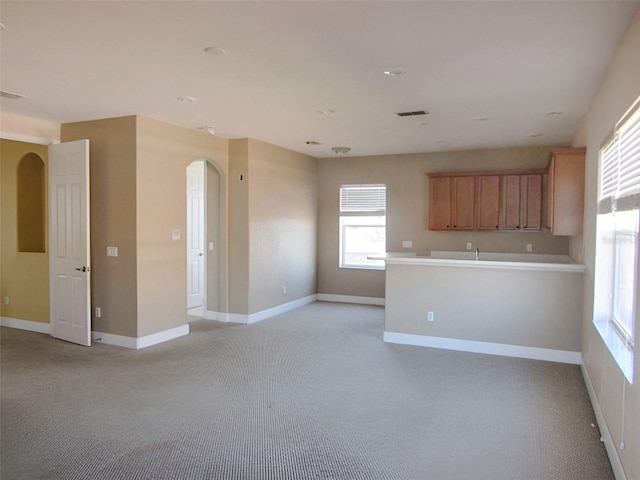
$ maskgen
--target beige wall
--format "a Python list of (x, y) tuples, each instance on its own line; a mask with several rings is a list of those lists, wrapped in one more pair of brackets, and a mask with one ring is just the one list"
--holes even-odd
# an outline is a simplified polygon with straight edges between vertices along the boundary
[[(133, 337), (138, 337), (137, 319), (136, 216), (136, 138), (135, 133), (136, 117), (128, 117), (64, 124), (61, 129), (62, 142), (84, 139), (90, 139), (90, 215), (92, 330), (100, 332)], [(106, 246), (118, 247), (118, 257), (106, 257)], [(101, 318), (92, 317), (96, 307), (100, 307), (102, 312)]]
[[(581, 346), (580, 335), (583, 273), (458, 267), (405, 265), (387, 265), (387, 291), (385, 311), (385, 331), (418, 335), (578, 352)], [(426, 322), (427, 311), (434, 312), (435, 322)]]
[[(628, 479), (640, 478), (640, 353), (636, 347), (634, 384), (625, 383), (624, 377), (592, 323), (594, 266), (595, 262), (595, 231), (598, 157), (600, 145), (617, 122), (640, 93), (640, 12), (637, 12), (630, 24), (612, 60), (607, 73), (594, 98), (584, 121), (574, 140), (574, 146), (587, 146), (584, 233), (583, 237), (572, 239), (572, 250), (579, 251), (584, 250), (584, 262), (587, 268), (584, 289), (584, 312), (582, 335), (583, 352), (585, 367), (593, 384), (609, 430)], [(640, 315), (636, 315), (635, 331), (640, 332)], [(617, 448), (623, 440), (626, 446), (624, 450)], [(640, 304), (635, 310), (640, 312)], [(636, 332), (636, 346), (638, 336)]]
[[(35, 154), (45, 162), (45, 173), (48, 160), (48, 146), (2, 139), (0, 145), (0, 223), (1, 227), (0, 240), (1, 245), (0, 258), (0, 316), (12, 318), (47, 323), (49, 322), (49, 258), (48, 251), (41, 253), (18, 252), (17, 236), (17, 174), (18, 164), (25, 155)], [(10, 305), (4, 305), (2, 301), (6, 295), (10, 298)]]
[[(384, 271), (345, 269), (338, 268), (339, 245), (338, 241), (339, 189), (342, 184), (382, 183), (387, 185), (387, 250), (414, 252), (427, 255), (431, 250), (464, 250), (468, 241), (481, 251), (526, 253), (526, 244), (532, 244), (534, 253), (569, 254), (567, 237), (554, 237), (548, 233), (450, 232), (429, 231), (427, 227), (428, 197), (426, 173), (446, 171), (476, 171), (547, 168), (550, 157), (550, 147), (533, 147), (527, 148), (469, 151), (363, 157), (319, 159), (319, 293), (374, 297), (384, 297)], [(402, 249), (402, 240), (411, 240), (414, 248)]]
[[(186, 129), (143, 117), (131, 116), (62, 125), (62, 141), (84, 138), (90, 139), (91, 200), (92, 305), (102, 309), (102, 317), (93, 321), (93, 330), (132, 337), (141, 337), (186, 324), (186, 168), (193, 160), (206, 159), (216, 164), (222, 173), (228, 166), (226, 141), (198, 131)], [(106, 246), (118, 246), (118, 257), (106, 257)], [(173, 229), (180, 230), (180, 239), (172, 240)]]
[[(317, 293), (317, 159), (252, 139), (241, 139), (230, 141), (230, 273), (231, 313), (252, 314)], [(286, 285), (287, 293), (282, 291)]]
[(246, 315), (249, 313), (249, 259), (250, 255), (249, 244), (250, 233), (249, 226), (249, 184), (251, 180), (248, 175), (248, 138), (229, 141), (229, 312)]
[[(256, 140), (249, 140), (248, 146), (249, 164), (248, 178), (249, 182), (249, 214), (250, 236), (249, 242), (250, 264), (250, 283), (249, 313), (255, 313), (317, 293), (317, 159)], [(286, 285), (287, 292), (282, 291)]]
[[(55, 141), (60, 140), (60, 124), (55, 122), (3, 112), (0, 116), (0, 133), (12, 135), (18, 135), (23, 137), (32, 137), (35, 139), (43, 139)], [(30, 141), (26, 138), (24, 138), (23, 141)]]
[[(193, 160), (206, 159), (216, 164), (224, 172), (228, 167), (228, 141), (206, 133), (175, 126), (141, 116), (137, 118), (137, 162), (136, 166), (137, 242), (138, 336), (144, 336), (186, 324), (187, 295), (186, 228), (186, 168)], [(175, 228), (181, 231), (180, 240), (172, 240), (172, 232)]]

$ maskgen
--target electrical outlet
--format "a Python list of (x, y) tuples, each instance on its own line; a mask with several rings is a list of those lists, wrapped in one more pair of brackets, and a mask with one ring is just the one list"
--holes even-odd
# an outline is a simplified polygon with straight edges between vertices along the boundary
[(467, 250), (471, 250), (472, 248), (472, 244), (471, 242), (467, 242), (466, 244), (466, 248)]
[(10, 304), (10, 300), (9, 296), (5, 296), (3, 300), (4, 305), (8, 305)]
[(286, 294), (287, 292), (287, 287), (285, 286), (283, 286), (283, 294)]
[(527, 244), (526, 247), (526, 251), (528, 252), (532, 252), (532, 244)]
[(430, 311), (429, 311), (427, 315), (427, 321), (432, 322), (436, 321), (435, 320), (434, 316), (434, 312)]
[(413, 244), (412, 241), (408, 240), (404, 240), (403, 242), (402, 240), (402, 247), (405, 248), (412, 248)]
[(95, 316), (96, 318), (100, 318), (101, 316), (101, 309), (100, 307), (96, 307), (95, 310)]

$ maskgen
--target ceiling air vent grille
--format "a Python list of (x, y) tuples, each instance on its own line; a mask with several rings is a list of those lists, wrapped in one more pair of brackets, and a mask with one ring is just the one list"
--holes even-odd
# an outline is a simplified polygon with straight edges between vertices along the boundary
[(12, 100), (24, 98), (24, 95), (22, 95), (14, 93), (4, 91), (0, 91), (0, 96), (1, 98), (14, 99)]
[(428, 112), (424, 110), (418, 110), (416, 111), (400, 112), (396, 114), (401, 117), (415, 116), (419, 116), (428, 114)]

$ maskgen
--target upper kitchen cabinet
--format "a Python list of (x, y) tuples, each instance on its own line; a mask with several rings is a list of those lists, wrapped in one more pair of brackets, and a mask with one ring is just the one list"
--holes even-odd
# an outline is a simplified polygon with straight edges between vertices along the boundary
[(502, 175), (502, 200), (500, 222), (500, 229), (504, 231), (540, 231), (542, 222), (541, 223), (542, 178), (542, 174), (511, 174), (513, 175)]
[(548, 195), (546, 225), (553, 235), (581, 235), (583, 226), (585, 168), (586, 148), (564, 148), (552, 150), (552, 156), (548, 171)]
[(473, 230), (475, 226), (475, 176), (429, 176), (429, 230)]
[(495, 231), (500, 229), (500, 175), (481, 175), (477, 177), (476, 186), (476, 203), (477, 207), (476, 218), (476, 230), (482, 230)]

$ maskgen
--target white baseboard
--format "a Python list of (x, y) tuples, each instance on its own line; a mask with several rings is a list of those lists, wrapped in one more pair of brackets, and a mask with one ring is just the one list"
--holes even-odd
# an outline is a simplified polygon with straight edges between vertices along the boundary
[(385, 298), (374, 297), (354, 296), (331, 294), (323, 294), (319, 293), (317, 296), (318, 301), (334, 302), (339, 303), (349, 303), (381, 306), (385, 306)]
[(392, 343), (436, 348), (468, 352), (514, 357), (549, 361), (572, 364), (582, 364), (582, 357), (580, 352), (576, 352), (542, 348), (475, 341), (429, 336), (391, 332), (385, 331), (383, 339), (387, 343)]
[(38, 333), (49, 334), (51, 333), (50, 324), (48, 323), (38, 322), (7, 317), (0, 317), (0, 326), (24, 330), (36, 332)]
[(594, 411), (603, 442), (605, 446), (616, 480), (627, 480), (616, 446), (611, 436), (594, 388), (586, 368), (583, 361), (581, 366), (581, 370)]
[(252, 314), (241, 314), (229, 313), (210, 311), (206, 311), (203, 318), (207, 320), (213, 320), (225, 322), (247, 324), (255, 323), (314, 302), (318, 300), (317, 296), (315, 294), (280, 305)]
[(92, 333), (92, 341), (110, 345), (133, 349), (141, 349), (177, 338), (189, 334), (189, 325), (188, 324), (170, 329), (142, 337), (137, 338), (118, 335), (94, 331)]

